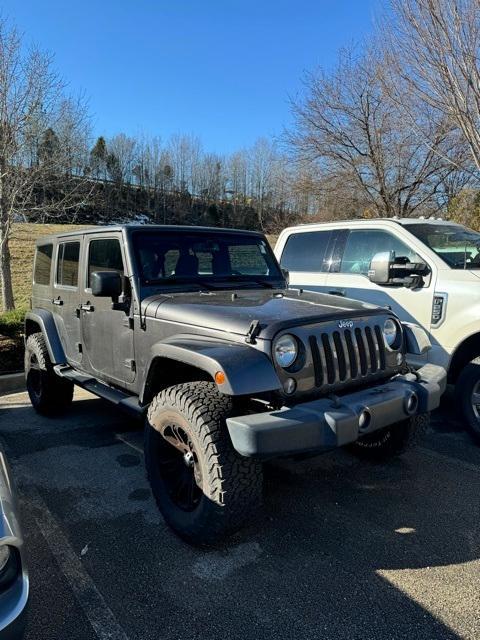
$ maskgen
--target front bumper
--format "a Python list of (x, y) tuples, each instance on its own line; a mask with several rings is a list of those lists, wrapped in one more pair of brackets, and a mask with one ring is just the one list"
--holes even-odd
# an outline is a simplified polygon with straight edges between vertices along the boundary
[[(428, 363), (414, 374), (399, 375), (381, 384), (334, 399), (324, 398), (273, 411), (228, 418), (227, 425), (234, 448), (243, 456), (265, 458), (326, 450), (352, 443), (362, 436), (416, 415), (429, 412), (438, 407), (446, 385), (446, 371), (442, 368)], [(359, 427), (359, 417), (366, 410), (369, 415), (369, 422), (363, 429)], [(407, 410), (408, 401), (414, 393), (419, 400), (413, 412)]]

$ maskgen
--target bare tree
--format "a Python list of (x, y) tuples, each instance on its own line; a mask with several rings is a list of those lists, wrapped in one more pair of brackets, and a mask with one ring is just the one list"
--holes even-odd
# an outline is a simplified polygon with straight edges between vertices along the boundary
[[(81, 179), (72, 175), (73, 164), (70, 164), (70, 174), (65, 176), (65, 154), (59, 151), (73, 148), (72, 136), (68, 137), (66, 129), (55, 134), (55, 126), (61, 122), (65, 104), (62, 85), (52, 68), (50, 57), (36, 49), (25, 51), (19, 33), (5, 21), (0, 21), (0, 278), (1, 304), (5, 311), (14, 308), (10, 261), (9, 239), (13, 221), (26, 210), (44, 217), (79, 207), (85, 199), (85, 189)], [(79, 107), (76, 111), (76, 122), (80, 123), (85, 114)], [(39, 157), (39, 145), (41, 138), (47, 143)], [(73, 118), (73, 103), (70, 103), (69, 112)], [(32, 148), (37, 143), (37, 154), (32, 154)], [(49, 144), (54, 152), (45, 153)], [(52, 132), (47, 136), (43, 135), (49, 127)]]
[[(330, 72), (321, 71), (306, 76), (304, 83), (304, 95), (292, 105), (295, 118), (295, 127), (287, 136), (296, 158), (316, 168), (317, 178), (324, 184), (348, 186), (354, 193), (363, 192), (362, 200), (376, 216), (408, 216), (425, 207), (438, 208), (441, 204), (443, 185), (445, 179), (454, 168), (421, 139), (389, 97), (384, 86), (384, 61), (377, 50), (373, 48), (358, 56), (351, 50), (342, 52), (336, 68)], [(439, 127), (434, 131), (435, 148), (451, 144), (449, 128)]]
[[(430, 111), (430, 120), (442, 121), (455, 126), (461, 131), (477, 170), (480, 170), (480, 69), (479, 62), (480, 40), (480, 0), (391, 0), (393, 14), (384, 19), (382, 27), (386, 36), (390, 67), (400, 83), (391, 83), (392, 94), (398, 104), (405, 108), (403, 101), (403, 92), (406, 86), (418, 102)], [(435, 148), (435, 142), (426, 132), (426, 137)], [(458, 159), (449, 157), (457, 165)]]
[[(111, 157), (110, 161), (111, 165), (110, 174), (113, 180), (120, 182), (132, 183), (134, 177), (133, 170), (136, 165), (137, 157), (136, 153), (137, 149), (137, 141), (132, 137), (127, 136), (123, 133), (119, 133), (109, 140), (107, 144), (108, 151)], [(113, 157), (116, 159), (114, 162)]]

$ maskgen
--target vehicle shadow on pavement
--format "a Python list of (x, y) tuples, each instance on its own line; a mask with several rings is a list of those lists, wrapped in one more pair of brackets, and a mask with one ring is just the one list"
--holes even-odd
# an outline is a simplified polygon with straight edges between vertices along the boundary
[[(0, 406), (0, 432), (14, 469), (21, 471), (20, 492), (24, 499), (27, 543), (40, 537), (29, 509), (29, 492), (33, 486), (63, 530), (77, 556), (87, 547), (82, 563), (129, 638), (236, 638), (314, 638), (329, 639), (420, 638), (474, 638), (480, 635), (478, 611), (480, 540), (478, 533), (480, 474), (473, 466), (442, 455), (440, 460), (421, 447), (388, 464), (370, 465), (340, 451), (300, 463), (282, 461), (266, 467), (264, 510), (253, 523), (222, 546), (208, 550), (197, 550), (181, 542), (164, 524), (157, 512), (144, 477), (140, 425), (100, 400), (78, 399), (68, 417), (49, 420), (36, 415), (24, 400)], [(71, 604), (56, 630), (31, 627), (26, 638), (90, 638), (84, 628), (75, 635), (74, 618), (85, 614)], [(32, 546), (33, 618), (42, 614), (36, 590), (49, 588), (48, 581), (56, 579), (55, 572), (40, 576)]]

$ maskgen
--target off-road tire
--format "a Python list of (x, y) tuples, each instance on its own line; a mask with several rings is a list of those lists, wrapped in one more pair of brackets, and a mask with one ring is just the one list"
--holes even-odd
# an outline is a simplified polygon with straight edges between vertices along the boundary
[(385, 428), (362, 437), (350, 446), (350, 450), (360, 458), (376, 461), (381, 461), (396, 457), (404, 453), (410, 448), (418, 444), (425, 436), (429, 423), (429, 413), (417, 415)]
[[(159, 509), (168, 525), (182, 538), (191, 544), (203, 546), (215, 544), (247, 523), (261, 503), (263, 480), (262, 463), (241, 456), (233, 449), (227, 429), (225, 419), (232, 413), (232, 401), (230, 397), (220, 394), (213, 383), (202, 381), (172, 386), (159, 393), (153, 400), (148, 410), (145, 428), (145, 461), (148, 478)], [(176, 455), (178, 451), (160, 433), (167, 434), (171, 423), (180, 426), (187, 438), (199, 465), (191, 474), (201, 473), (201, 489), (197, 493), (197, 502), (194, 508), (187, 511), (176, 503), (172, 484), (176, 481), (170, 479), (164, 469), (165, 456)]]
[(37, 412), (43, 415), (54, 415), (63, 412), (70, 406), (73, 396), (73, 383), (56, 375), (54, 371), (42, 332), (32, 334), (27, 338), (25, 350), (25, 370), (26, 386), (32, 405)]
[(463, 368), (456, 382), (455, 391), (456, 405), (460, 406), (464, 421), (471, 435), (476, 443), (480, 445), (480, 419), (475, 413), (472, 401), (472, 394), (476, 385), (480, 382), (480, 358), (475, 358)]

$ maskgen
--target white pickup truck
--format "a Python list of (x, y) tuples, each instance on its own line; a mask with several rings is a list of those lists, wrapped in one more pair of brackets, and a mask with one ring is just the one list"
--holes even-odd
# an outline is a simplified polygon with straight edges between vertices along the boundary
[(302, 225), (285, 229), (280, 235), (275, 247), (275, 253), (283, 268), (289, 271), (290, 286), (344, 296), (379, 305), (390, 306), (402, 321), (417, 323), (429, 332), (432, 348), (410, 364), (417, 366), (430, 362), (447, 368), (449, 382), (455, 385), (456, 401), (472, 434), (480, 445), (480, 234), (461, 225), (437, 219), (373, 219)]

